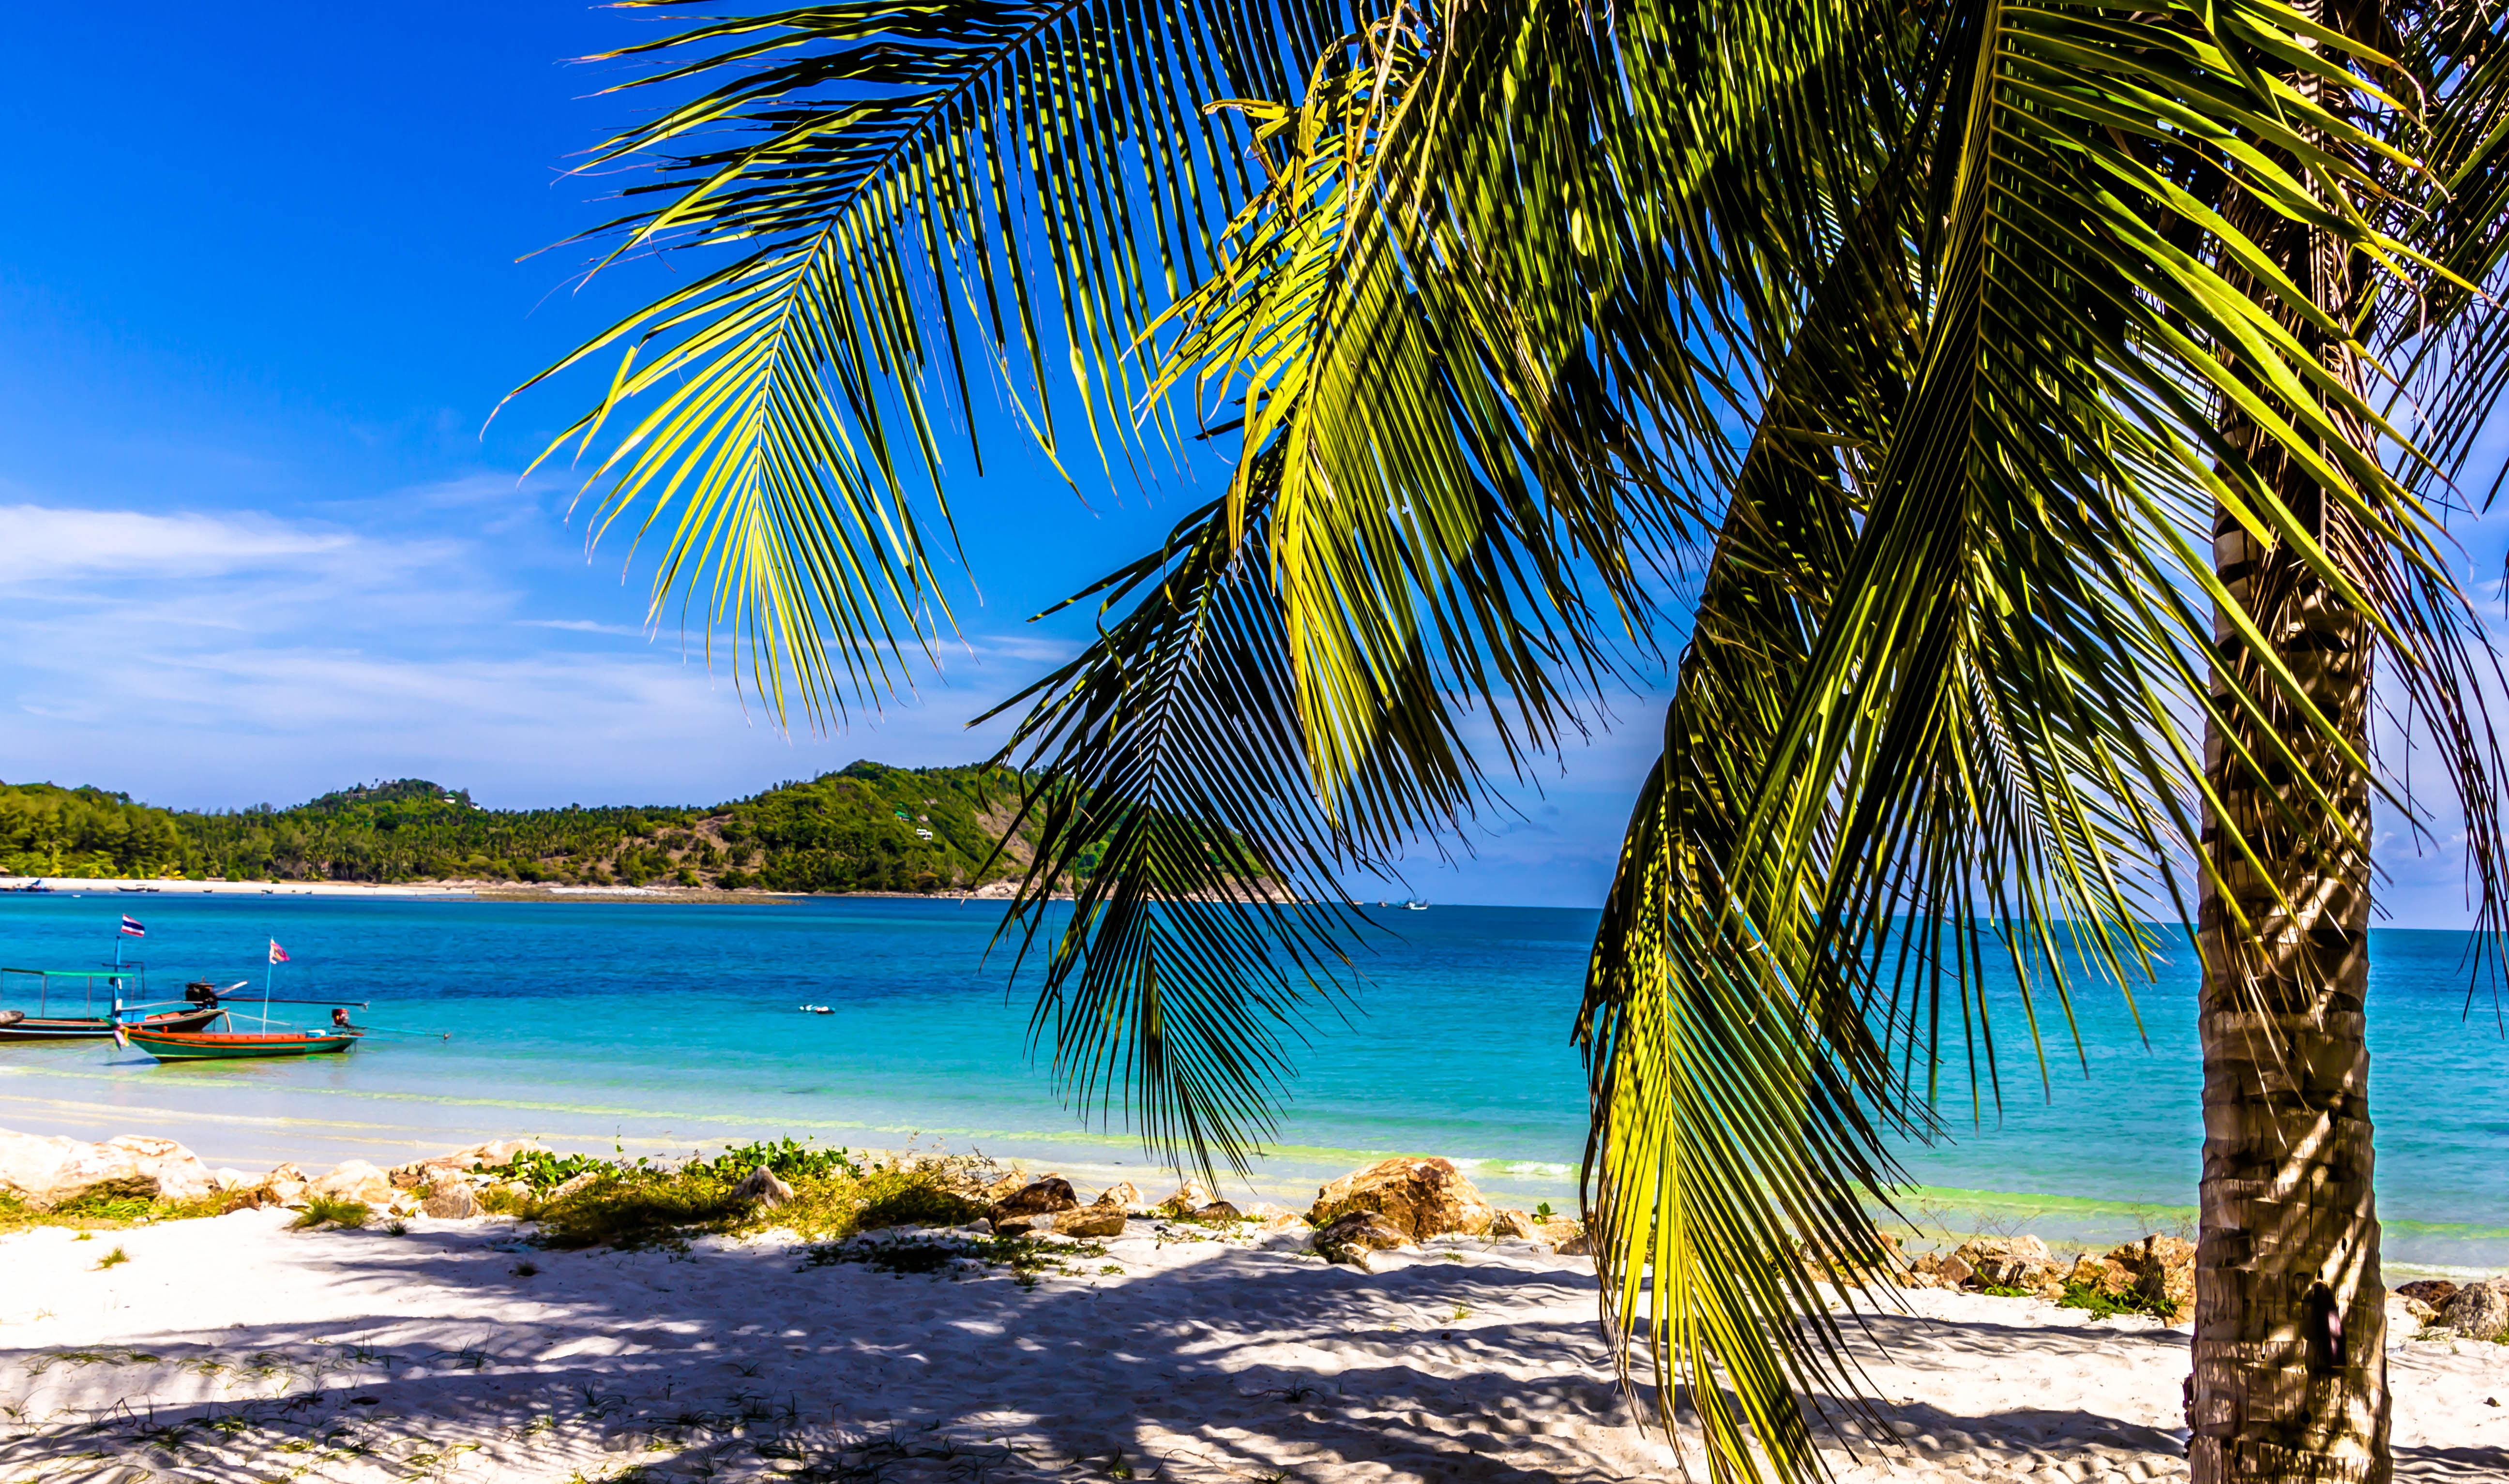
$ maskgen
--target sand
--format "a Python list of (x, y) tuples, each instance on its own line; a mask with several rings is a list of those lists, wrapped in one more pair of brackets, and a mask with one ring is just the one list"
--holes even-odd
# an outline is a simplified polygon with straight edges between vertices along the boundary
[(367, 898), (425, 897), (468, 897), (473, 895), (474, 884), (431, 882), (386, 883), (320, 881), (238, 881), (167, 878), (114, 878), (0, 876), (0, 891), (17, 891), (38, 882), (59, 897), (124, 894), (141, 900), (150, 895), (262, 895)]
[[(703, 1240), (685, 1252), (541, 1252), (506, 1218), (410, 1221), (407, 1232), (287, 1232), (287, 1211), (267, 1209), (116, 1232), (22, 1231), (0, 1241), (0, 1481), (192, 1479), (453, 1479), (764, 1478), (785, 1474), (861, 1484), (1022, 1480), (1344, 1481), (1608, 1479), (1671, 1476), (1670, 1453), (1635, 1428), (1603, 1362), (1587, 1263), (1530, 1244), (1457, 1240), (1385, 1257), (1373, 1275), (1299, 1255), (1297, 1233), (1231, 1243), (1134, 1220), (1125, 1236), (1027, 1284), (999, 1267), (954, 1279), (818, 1265), (791, 1239)], [(2033, 1481), (2177, 1479), (2187, 1332), (2135, 1318), (2093, 1322), (2037, 1301), (1922, 1290), (1858, 1345), (1899, 1442), (1832, 1461), (1850, 1484), (2030, 1476)], [(2390, 1348), (2400, 1479), (2494, 1481), (2508, 1472), (2508, 1346), (2405, 1341)]]

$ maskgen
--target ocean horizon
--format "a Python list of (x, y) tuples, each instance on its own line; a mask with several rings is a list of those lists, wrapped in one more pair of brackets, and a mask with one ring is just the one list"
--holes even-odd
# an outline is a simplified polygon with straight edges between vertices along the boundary
[[(784, 1135), (849, 1147), (979, 1153), (1097, 1184), (1173, 1180), (1126, 1129), (1062, 1106), (1028, 1038), (1031, 986), (1009, 983), (1010, 947), (992, 946), (998, 903), (836, 897), (774, 906), (84, 894), (65, 881), (56, 894), (0, 898), (0, 964), (84, 970), (110, 961), (120, 913), (144, 914), (148, 938), (128, 941), (157, 999), (178, 997), (185, 979), (261, 982), (265, 939), (286, 945), (276, 995), (372, 1002), (358, 1020), (386, 1029), (344, 1057), (166, 1066), (109, 1042), (0, 1046), (0, 1128), (96, 1138), (132, 1132), (180, 1138), (210, 1164), (249, 1170), (363, 1157), (382, 1165), (481, 1139), (531, 1136), (559, 1149), (662, 1156)], [(1452, 1158), (1497, 1203), (1573, 1209), (1586, 1128), (1585, 1072), (1568, 1040), (1596, 912), (1562, 909), (1471, 907), (1381, 914), (1348, 1004), (1321, 1008), (1290, 1047), (1298, 1071), (1262, 1158), (1227, 1194), (1303, 1206), (1323, 1180), (1396, 1153)], [(1985, 988), (1997, 1060), (1972, 1072), (1953, 1032), (1938, 1070), (1942, 1140), (1895, 1147), (1910, 1183), (1892, 1203), (1920, 1235), (2015, 1231), (2090, 1244), (2192, 1228), (2201, 1141), (2191, 947), (2180, 948), (2129, 1004), (2110, 985), (2080, 985), (2071, 1009), (2082, 1041), (2078, 1056), (2061, 1007), (2041, 1001), (2044, 1081), (2007, 974)], [(2380, 1213), (2389, 1267), (2430, 1272), (2509, 1267), (2509, 1112), (2502, 1104), (2504, 1043), (2487, 990), (2468, 1001), (2468, 934), (2400, 929), (2373, 931), (2370, 1021)], [(287, 1006), (273, 1020), (318, 1024), (319, 1007)]]

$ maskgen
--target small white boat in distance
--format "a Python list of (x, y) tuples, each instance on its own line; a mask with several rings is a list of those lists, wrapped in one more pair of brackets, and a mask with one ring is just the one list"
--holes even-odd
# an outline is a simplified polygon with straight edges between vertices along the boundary
[(1408, 900), (1402, 906), (1408, 910), (1427, 910), (1431, 905), (1425, 901), (1415, 900)]

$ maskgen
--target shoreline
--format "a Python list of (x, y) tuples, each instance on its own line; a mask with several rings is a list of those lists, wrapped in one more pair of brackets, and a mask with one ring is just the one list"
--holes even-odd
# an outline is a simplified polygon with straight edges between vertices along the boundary
[[(888, 891), (828, 892), (782, 892), (760, 888), (687, 887), (675, 885), (620, 886), (550, 886), (498, 879), (448, 878), (406, 882), (381, 882), (0, 875), (0, 896), (23, 894), (36, 897), (129, 896), (296, 896), (366, 899), (394, 898), (494, 902), (788, 905), (816, 899), (977, 902), (1008, 902), (1009, 894), (992, 886), (924, 893)], [(1055, 893), (1050, 900), (1069, 901), (1069, 893)]]

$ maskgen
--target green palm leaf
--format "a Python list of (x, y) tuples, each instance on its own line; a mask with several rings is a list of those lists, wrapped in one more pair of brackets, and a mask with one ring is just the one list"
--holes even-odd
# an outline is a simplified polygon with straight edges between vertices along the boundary
[(609, 352), (616, 369), (596, 403), (553, 444), (595, 455), (596, 535), (621, 519), (663, 538), (654, 604), (704, 587), (703, 624), (732, 636), (734, 672), (754, 681), (780, 720), (792, 703), (816, 720), (901, 683), (904, 647), (925, 644), (950, 623), (917, 488), (931, 488), (931, 519), (948, 524), (939, 492), (946, 427), (956, 421), (981, 472), (975, 376), (987, 375), (1054, 457), (1064, 457), (1056, 405), (1075, 398), (1092, 429), (1125, 430), (1124, 408), (1146, 366), (1141, 332), (1208, 268), (1213, 234), (1250, 191), (1242, 136), (1203, 110), (1212, 99), (1283, 89), (1348, 25), (1336, 0), (1142, 8), (1096, 0), (916, 5), (858, 0), (711, 22), (597, 59), (661, 57), (669, 63), (625, 87), (703, 90), (596, 149), (587, 170), (651, 161), (657, 176), (629, 187), (607, 259), (671, 247), (724, 263), (609, 328), (525, 386)]

